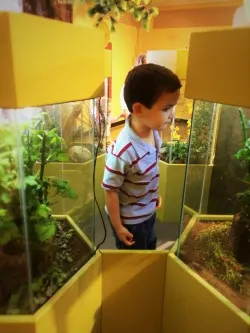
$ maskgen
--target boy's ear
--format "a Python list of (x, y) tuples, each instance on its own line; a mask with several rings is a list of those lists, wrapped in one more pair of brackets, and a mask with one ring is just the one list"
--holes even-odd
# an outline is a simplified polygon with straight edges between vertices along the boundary
[(133, 110), (133, 114), (137, 116), (140, 116), (142, 114), (143, 108), (142, 104), (138, 103), (134, 103), (132, 108)]

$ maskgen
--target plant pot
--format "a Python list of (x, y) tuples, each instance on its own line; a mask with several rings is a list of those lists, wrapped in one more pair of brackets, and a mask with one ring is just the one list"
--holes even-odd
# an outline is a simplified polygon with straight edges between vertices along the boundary
[[(162, 205), (157, 213), (157, 217), (160, 222), (171, 223), (179, 223), (181, 218), (181, 210), (183, 202), (183, 191), (186, 169), (186, 164), (171, 164), (161, 161), (159, 162), (160, 178), (159, 191), (162, 198)], [(201, 212), (205, 213), (207, 210), (208, 199), (210, 187), (210, 183), (213, 166), (197, 165), (189, 165), (187, 181), (187, 186), (185, 204), (195, 211), (199, 211), (199, 205), (202, 192), (203, 198)], [(203, 193), (202, 191), (203, 181), (204, 182)], [(205, 182), (204, 179), (204, 174), (205, 176)]]

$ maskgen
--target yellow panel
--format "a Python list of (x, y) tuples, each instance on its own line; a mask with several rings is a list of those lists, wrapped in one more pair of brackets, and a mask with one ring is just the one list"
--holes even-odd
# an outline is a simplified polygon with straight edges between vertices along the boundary
[(165, 286), (165, 276), (167, 252), (160, 252), (140, 251), (102, 251), (103, 279), (103, 294), (102, 317), (102, 333), (161, 333), (161, 327), (163, 303), (163, 293)]
[(162, 198), (162, 206), (157, 212), (157, 217), (161, 222), (170, 223), (179, 223), (181, 214), (182, 199), (185, 174), (186, 164), (170, 164), (160, 161), (159, 165), (160, 175), (160, 181), (159, 188), (160, 194)]
[(185, 95), (189, 98), (245, 107), (250, 107), (250, 96), (249, 92), (250, 82), (250, 28), (231, 28), (224, 30), (212, 31), (192, 34), (190, 43), (188, 65), (186, 87)]
[(1, 58), (0, 65), (0, 78), (1, 76), (0, 85), (0, 107), (4, 107), (6, 105), (6, 101), (12, 101), (12, 105), (16, 105), (16, 101), (15, 88), (13, 81), (14, 76), (12, 63), (11, 52), (11, 40), (7, 37), (10, 36), (10, 31), (8, 21), (8, 16), (0, 14), (0, 60)]
[[(170, 164), (160, 161), (159, 165), (160, 173), (160, 179), (159, 190), (162, 197), (162, 207), (157, 212), (157, 217), (161, 222), (172, 223), (180, 223), (181, 214), (183, 191), (184, 182), (186, 166), (185, 164)], [(203, 199), (201, 209), (204, 214), (207, 210), (208, 198), (210, 187), (210, 183), (213, 166), (195, 165), (189, 165), (189, 179), (190, 181), (188, 189), (188, 195), (186, 199), (188, 206), (194, 209), (197, 206), (198, 211), (200, 201), (201, 191), (203, 184), (203, 177), (205, 176), (205, 185), (203, 191)], [(206, 176), (205, 173), (205, 167), (206, 169)]]
[(174, 254), (170, 253), (168, 257), (167, 266), (166, 286), (165, 295), (165, 306), (163, 320), (163, 329), (162, 333), (195, 333), (199, 332), (206, 333), (216, 332), (225, 333), (249, 333), (250, 317), (239, 310), (228, 301), (218, 292), (180, 261)]
[(36, 333), (83, 333), (101, 333), (101, 315), (100, 313), (102, 297), (101, 290), (102, 283), (101, 264), (101, 256), (99, 252), (97, 256), (90, 261), (71, 279), (67, 285), (56, 294), (54, 298), (50, 301), (37, 312), (36, 317)]
[(177, 53), (177, 64), (176, 73), (181, 80), (187, 79), (186, 78), (187, 67), (188, 61), (188, 50), (178, 50)]
[(32, 316), (15, 316), (15, 319), (13, 315), (1, 315), (0, 318), (0, 332), (3, 333), (35, 333), (36, 331), (35, 324), (33, 318), (30, 317)]
[(87, 99), (103, 95), (103, 87), (105, 72), (104, 39), (104, 32), (94, 27), (83, 27), (54, 20), (46, 19), (33, 15), (1, 12), (0, 17), (0, 55), (1, 59), (0, 68), (1, 81), (0, 86), (0, 107), (7, 108), (15, 108), (50, 104), (70, 101)]

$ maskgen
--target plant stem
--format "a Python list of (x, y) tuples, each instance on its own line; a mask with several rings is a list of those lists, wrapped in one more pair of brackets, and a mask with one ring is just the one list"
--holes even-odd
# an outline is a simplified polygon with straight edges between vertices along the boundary
[[(242, 108), (239, 108), (238, 110), (239, 112), (240, 120), (242, 128), (243, 142), (244, 147), (247, 141), (247, 128), (245, 116), (244, 112)], [(248, 174), (250, 174), (250, 162), (248, 161), (245, 163), (247, 164)]]
[(42, 144), (41, 151), (41, 163), (40, 174), (41, 188), (40, 192), (39, 199), (42, 204), (43, 201), (43, 189), (44, 191), (43, 180), (45, 167), (46, 161), (45, 151), (46, 149), (46, 134), (43, 134)]
[(247, 137), (246, 122), (244, 113), (242, 109), (243, 108), (239, 108), (238, 110), (239, 112), (240, 120), (242, 128), (243, 140), (243, 141), (244, 146), (247, 140)]

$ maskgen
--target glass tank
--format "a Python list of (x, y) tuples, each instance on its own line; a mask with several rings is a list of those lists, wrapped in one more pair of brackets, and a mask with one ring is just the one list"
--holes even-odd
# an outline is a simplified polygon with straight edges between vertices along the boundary
[(77, 271), (83, 266), (94, 253), (94, 230), (95, 210), (93, 184), (93, 175), (95, 164), (95, 157), (101, 152), (100, 145), (100, 128), (95, 118), (98, 100), (84, 101), (22, 109), (0, 109), (0, 314), (32, 314), (43, 304)]
[(196, 100), (193, 107), (192, 122), (186, 171), (181, 222), (181, 234), (179, 239), (177, 253), (181, 260), (215, 288), (232, 303), (245, 312), (250, 314), (250, 109)]

